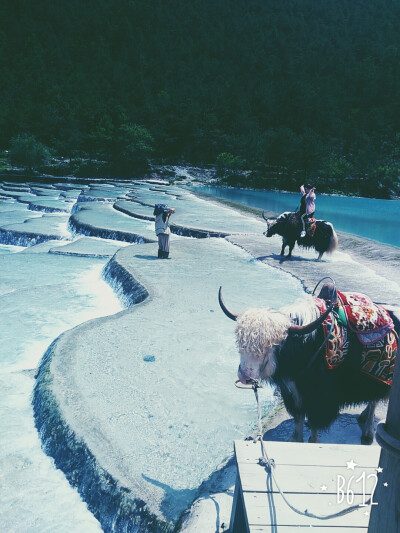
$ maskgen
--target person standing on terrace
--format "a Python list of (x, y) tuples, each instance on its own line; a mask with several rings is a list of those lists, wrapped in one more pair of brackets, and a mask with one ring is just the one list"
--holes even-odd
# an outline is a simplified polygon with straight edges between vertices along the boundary
[(155, 217), (155, 231), (158, 238), (158, 258), (166, 259), (169, 257), (170, 241), (170, 234), (169, 219), (171, 215), (175, 212), (175, 209), (168, 207), (164, 204), (156, 204), (153, 213)]
[(302, 238), (306, 236), (305, 224), (305, 220), (313, 217), (315, 210), (315, 201), (316, 197), (315, 190), (316, 188), (310, 184), (302, 185), (301, 184), (300, 191), (302, 195), (300, 207), (300, 216), (302, 224), (302, 230), (299, 236)]

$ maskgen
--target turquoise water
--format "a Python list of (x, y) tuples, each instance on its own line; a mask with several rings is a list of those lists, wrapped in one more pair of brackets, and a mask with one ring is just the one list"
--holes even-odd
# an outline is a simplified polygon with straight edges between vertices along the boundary
[(3, 335), (0, 350), (0, 413), (0, 468), (1, 472), (0, 495), (0, 530), (9, 533), (29, 532), (36, 533), (52, 532), (96, 533), (101, 531), (100, 525), (89, 511), (76, 490), (71, 487), (61, 471), (55, 468), (54, 461), (43, 452), (40, 439), (35, 427), (31, 402), (35, 370), (48, 345), (63, 331), (91, 318), (118, 312), (121, 308), (111, 289), (101, 278), (101, 271), (106, 260), (51, 255), (47, 253), (26, 253), (21, 246), (0, 245), (0, 317)]
[[(400, 201), (353, 197), (344, 197), (332, 195), (320, 195), (317, 190), (316, 209), (316, 218), (332, 222), (336, 230), (350, 233), (400, 247), (400, 234), (398, 227), (400, 220)], [(229, 200), (244, 205), (263, 209), (277, 213), (288, 211), (294, 211), (299, 205), (301, 197), (300, 193), (246, 190), (223, 187), (200, 186), (193, 189), (212, 196)]]

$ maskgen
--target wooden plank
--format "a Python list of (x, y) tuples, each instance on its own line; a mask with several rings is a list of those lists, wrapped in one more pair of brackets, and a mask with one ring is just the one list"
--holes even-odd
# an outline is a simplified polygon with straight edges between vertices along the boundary
[[(368, 479), (368, 475), (377, 473), (380, 449), (376, 446), (294, 443), (265, 441), (265, 445), (269, 457), (274, 459), (276, 466), (274, 473), (276, 479), (290, 504), (300, 510), (324, 516), (343, 510), (350, 505), (363, 504), (369, 497), (375, 485), (375, 475)], [(339, 517), (326, 520), (320, 520), (293, 512), (283, 498), (272, 478), (267, 486), (267, 472), (265, 468), (258, 464), (258, 460), (262, 453), (261, 444), (250, 441), (235, 441), (235, 450), (246, 515), (250, 533), (262, 533), (273, 532), (288, 533), (296, 528), (302, 529), (312, 527), (313, 531), (322, 533), (348, 531), (354, 533), (366, 532), (368, 526), (370, 507), (365, 506), (357, 508), (352, 512)], [(344, 502), (337, 504), (338, 476), (342, 476), (340, 485), (344, 492)], [(350, 489), (355, 493), (351, 504), (346, 501), (347, 487), (351, 479)], [(363, 481), (355, 482), (365, 472), (366, 490), (363, 496)], [(352, 461), (356, 464), (354, 470), (347, 467), (347, 463)], [(326, 491), (322, 491), (322, 486), (326, 486)]]
[[(373, 467), (378, 465), (380, 449), (379, 446), (365, 446), (357, 445), (300, 443), (265, 441), (265, 447), (269, 457), (274, 459), (276, 464), (283, 465), (301, 465), (336, 466), (341, 467), (346, 466), (347, 462), (353, 460), (359, 467), (364, 468)], [(251, 441), (235, 441), (235, 451), (238, 464), (243, 463), (257, 463), (261, 453), (261, 442), (254, 443)]]
[(249, 528), (244, 504), (243, 493), (241, 486), (240, 480), (240, 476), (237, 475), (235, 486), (234, 498), (232, 508), (230, 522), (230, 533), (249, 533)]
[(236, 519), (237, 510), (237, 506), (239, 497), (242, 497), (240, 493), (241, 492), (240, 479), (239, 473), (237, 473), (236, 477), (234, 493), (233, 501), (231, 510), (230, 523), (232, 525), (233, 525)]
[[(365, 471), (365, 491), (367, 495), (371, 494), (376, 483), (376, 478), (372, 476), (368, 478), (370, 474), (378, 475), (375, 468), (363, 468), (357, 467), (353, 470), (349, 470), (345, 467), (292, 466), (288, 465), (277, 465), (274, 470), (274, 475), (281, 489), (285, 493), (314, 493), (337, 494), (338, 486), (342, 487), (344, 482), (344, 491), (346, 491), (350, 480), (350, 488), (357, 494), (362, 494), (363, 488), (363, 480), (356, 482)], [(264, 467), (254, 463), (246, 464), (240, 463), (238, 466), (241, 484), (243, 491), (263, 492), (267, 492), (267, 474)], [(272, 492), (278, 491), (273, 478), (272, 481)], [(325, 491), (321, 490), (322, 486), (326, 486)], [(342, 479), (337, 477), (342, 475)]]
[[(310, 532), (310, 526), (277, 526), (279, 527), (268, 525), (270, 526), (251, 526), (249, 530), (252, 533), (293, 533), (294, 531), (297, 533), (306, 533)], [(344, 531), (348, 533), (366, 533), (368, 528), (364, 527), (345, 527), (341, 526), (337, 527), (323, 527), (313, 526), (311, 529), (311, 533), (341, 533)]]
[[(370, 507), (359, 507), (352, 512), (345, 515), (327, 520), (320, 520), (307, 516), (296, 513), (290, 509), (280, 494), (254, 493), (244, 492), (243, 496), (246, 508), (246, 512), (249, 526), (263, 526), (274, 525), (295, 527), (296, 526), (317, 526), (322, 527), (322, 525), (342, 527), (368, 527)], [(302, 511), (308, 510), (311, 513), (319, 515), (328, 515), (345, 509), (348, 505), (345, 500), (342, 504), (337, 504), (335, 495), (314, 494), (311, 498), (309, 494), (292, 494), (288, 499), (293, 506)], [(353, 504), (357, 504), (362, 503), (362, 499), (359, 495), (355, 495)]]

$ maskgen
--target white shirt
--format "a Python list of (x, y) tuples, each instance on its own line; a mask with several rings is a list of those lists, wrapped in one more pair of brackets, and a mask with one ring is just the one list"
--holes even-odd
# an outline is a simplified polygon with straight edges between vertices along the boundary
[(163, 213), (160, 214), (155, 217), (155, 231), (157, 236), (160, 234), (170, 234), (169, 221), (170, 214), (166, 215), (166, 219), (164, 223), (163, 217)]

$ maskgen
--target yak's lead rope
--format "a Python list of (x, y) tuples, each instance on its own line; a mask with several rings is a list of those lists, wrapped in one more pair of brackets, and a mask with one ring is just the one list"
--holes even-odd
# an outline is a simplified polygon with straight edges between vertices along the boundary
[[(342, 516), (354, 511), (360, 507), (359, 505), (350, 506), (339, 512), (327, 515), (317, 515), (308, 511), (309, 510), (302, 511), (293, 506), (288, 500), (282, 491), (276, 479), (274, 470), (277, 467), (273, 458), (269, 459), (265, 446), (265, 441), (263, 441), (262, 434), (261, 407), (258, 394), (258, 388), (261, 388), (257, 382), (253, 382), (253, 388), (257, 402), (258, 416), (258, 429), (257, 436), (254, 440), (254, 442), (261, 441), (262, 457), (259, 458), (259, 464), (265, 467), (268, 473), (271, 474), (277, 488), (283, 499), (290, 509), (296, 513), (305, 516), (321, 520), (326, 520)], [(366, 503), (367, 506), (370, 502), (370, 498)]]

